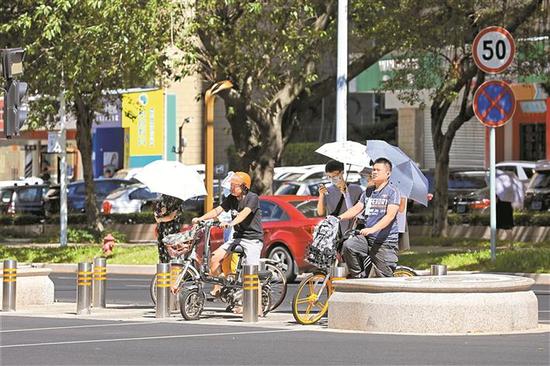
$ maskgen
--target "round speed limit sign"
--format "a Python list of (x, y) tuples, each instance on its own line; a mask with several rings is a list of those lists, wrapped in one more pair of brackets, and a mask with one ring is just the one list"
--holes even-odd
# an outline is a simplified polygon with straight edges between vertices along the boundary
[(475, 38), (473, 44), (472, 49), (474, 61), (479, 69), (487, 73), (495, 74), (503, 71), (511, 65), (515, 54), (515, 43), (511, 34), (504, 28), (495, 26), (491, 26), (480, 31)]

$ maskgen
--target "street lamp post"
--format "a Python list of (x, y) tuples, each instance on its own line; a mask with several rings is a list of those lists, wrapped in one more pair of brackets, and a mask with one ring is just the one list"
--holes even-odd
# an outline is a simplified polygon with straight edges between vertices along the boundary
[(205, 182), (207, 193), (204, 203), (204, 209), (206, 213), (213, 208), (213, 197), (214, 193), (213, 190), (214, 156), (214, 113), (215, 95), (224, 90), (232, 88), (233, 86), (232, 82), (228, 80), (224, 80), (216, 83), (209, 89), (205, 92), (205, 107), (206, 111), (205, 122)]

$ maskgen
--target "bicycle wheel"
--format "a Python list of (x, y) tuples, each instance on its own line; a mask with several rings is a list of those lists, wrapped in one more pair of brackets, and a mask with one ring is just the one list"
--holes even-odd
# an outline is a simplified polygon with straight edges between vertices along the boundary
[[(156, 293), (157, 275), (155, 274), (150, 283), (149, 289), (150, 293), (150, 296), (154, 305), (156, 305)], [(182, 287), (185, 283), (187, 281), (191, 279), (191, 274), (190, 276), (189, 271), (182, 280), (178, 289), (178, 292), (180, 292)]]
[(402, 266), (398, 266), (394, 272), (393, 275), (393, 277), (413, 277), (418, 275), (411, 269), (407, 267)]
[(274, 264), (270, 263), (265, 263), (265, 269), (271, 273), (271, 277), (262, 284), (262, 288), (269, 289), (270, 297), (270, 304), (269, 311), (272, 311), (278, 307), (282, 303), (285, 298), (287, 290), (287, 284), (286, 277), (283, 271)]
[(201, 313), (204, 307), (205, 297), (204, 292), (198, 290), (198, 288), (184, 288), (179, 294), (179, 301), (180, 311), (184, 319), (189, 320), (195, 320), (199, 319)]
[(152, 300), (154, 305), (156, 305), (156, 289), (157, 279), (157, 275), (155, 274), (150, 283), (149, 289), (150, 293), (150, 296)]
[(323, 285), (328, 274), (319, 273), (313, 274), (302, 280), (298, 287), (297, 291), (293, 298), (292, 305), (293, 316), (298, 323), (306, 325), (309, 324), (313, 324), (320, 320), (326, 313), (328, 309), (328, 300), (332, 292), (332, 285), (329, 279), (325, 285)]

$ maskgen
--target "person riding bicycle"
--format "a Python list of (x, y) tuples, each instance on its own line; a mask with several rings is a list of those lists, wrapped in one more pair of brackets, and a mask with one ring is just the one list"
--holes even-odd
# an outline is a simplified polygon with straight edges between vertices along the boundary
[[(247, 173), (241, 172), (235, 172), (231, 178), (230, 190), (231, 194), (217, 207), (200, 217), (192, 219), (192, 223), (196, 223), (200, 221), (216, 218), (224, 211), (231, 212), (233, 219), (228, 223), (219, 224), (221, 228), (234, 227), (233, 238), (216, 249), (213, 254), (210, 266), (210, 274), (213, 276), (219, 276), (222, 262), (226, 256), (231, 254), (232, 249), (239, 244), (244, 248), (245, 257), (242, 264), (255, 265), (259, 265), (261, 251), (263, 247), (263, 230), (261, 222), (261, 211), (259, 207), (259, 198), (257, 194), (250, 191), (251, 183), (251, 178)], [(211, 293), (212, 296), (219, 296), (219, 287), (216, 286)]]
[[(321, 184), (319, 188), (319, 198), (317, 206), (317, 212), (319, 216), (323, 216), (327, 215), (336, 216), (346, 211), (354, 206), (360, 198), (362, 193), (362, 187), (356, 184), (347, 184), (344, 178), (344, 164), (335, 160), (329, 160), (325, 166), (326, 177), (331, 180), (331, 185), (327, 187)], [(340, 223), (340, 234), (344, 233), (350, 228), (352, 224), (351, 220), (342, 220)]]
[(375, 188), (370, 195), (364, 194), (355, 206), (337, 217), (342, 220), (355, 219), (363, 210), (365, 215), (364, 222), (365, 228), (360, 230), (360, 235), (352, 236), (343, 243), (342, 254), (348, 267), (351, 278), (369, 277), (372, 269), (377, 277), (392, 277), (397, 264), (398, 238), (398, 226), (396, 217), (400, 204), (400, 192), (389, 184), (392, 168), (391, 162), (384, 158), (379, 158), (374, 163), (372, 174), (372, 179)]

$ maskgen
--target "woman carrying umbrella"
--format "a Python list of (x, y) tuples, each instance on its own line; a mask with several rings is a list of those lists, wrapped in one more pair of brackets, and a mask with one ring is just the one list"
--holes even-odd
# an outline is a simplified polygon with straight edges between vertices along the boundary
[(157, 203), (154, 212), (155, 221), (157, 222), (157, 239), (159, 258), (159, 263), (169, 263), (170, 257), (162, 241), (165, 236), (179, 232), (183, 223), (183, 219), (184, 203), (181, 199), (167, 195), (162, 194), (160, 199)]

